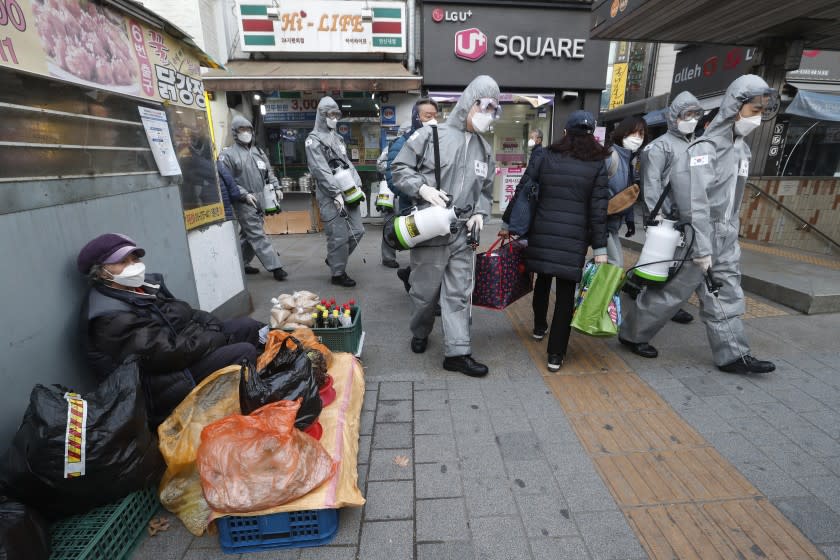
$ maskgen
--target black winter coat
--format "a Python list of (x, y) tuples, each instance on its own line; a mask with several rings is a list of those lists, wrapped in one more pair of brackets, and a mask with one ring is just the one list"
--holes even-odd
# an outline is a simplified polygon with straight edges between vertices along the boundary
[(158, 274), (147, 274), (146, 282), (161, 285), (157, 292), (144, 287), (151, 293), (145, 294), (111, 288), (98, 282), (93, 284), (85, 301), (82, 312), (82, 332), (86, 333), (86, 349), (89, 363), (100, 381), (117, 368), (129, 355), (140, 356), (140, 373), (150, 410), (150, 417), (157, 423), (165, 418), (196, 384), (187, 368), (207, 354), (227, 344), (228, 336), (222, 332), (222, 323), (210, 313), (194, 309), (186, 302), (175, 299), (163, 283), (163, 277)]
[(607, 208), (609, 197), (607, 169), (603, 161), (582, 161), (568, 155), (547, 150), (538, 165), (529, 167), (526, 173), (540, 185), (536, 214), (528, 236), (528, 246), (525, 252), (527, 270), (576, 282), (580, 280), (587, 250), (590, 245), (595, 249), (605, 247), (607, 238)]

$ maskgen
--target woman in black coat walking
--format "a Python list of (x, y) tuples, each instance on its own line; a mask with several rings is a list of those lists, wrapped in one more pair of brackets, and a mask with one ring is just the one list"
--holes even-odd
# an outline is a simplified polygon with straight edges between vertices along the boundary
[(565, 355), (570, 334), (570, 326), (574, 305), (575, 284), (580, 281), (588, 246), (593, 247), (596, 263), (606, 263), (608, 186), (608, 178), (605, 160), (610, 154), (594, 137), (595, 120), (590, 112), (576, 111), (569, 116), (563, 138), (547, 150), (538, 166), (530, 166), (527, 172), (540, 186), (536, 214), (529, 232), (528, 246), (525, 253), (527, 269), (538, 274), (533, 295), (534, 327), (534, 338), (541, 340), (547, 331), (548, 302), (552, 279), (556, 280), (556, 297), (548, 344), (548, 368), (552, 371), (559, 370)]

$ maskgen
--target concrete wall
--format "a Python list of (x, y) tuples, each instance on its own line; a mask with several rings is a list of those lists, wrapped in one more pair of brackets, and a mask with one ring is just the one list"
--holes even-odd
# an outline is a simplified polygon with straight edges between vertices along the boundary
[(677, 52), (673, 49), (675, 45), (664, 43), (659, 45), (656, 64), (653, 86), (653, 90), (650, 94), (651, 97), (670, 92), (672, 83), (673, 75)]
[[(147, 188), (124, 194), (0, 215), (0, 245), (3, 273), (0, 277), (0, 297), (4, 328), (0, 330), (0, 347), (4, 351), (0, 363), (0, 449), (5, 447), (19, 424), (34, 385), (59, 383), (78, 391), (90, 390), (94, 385), (94, 378), (88, 371), (81, 348), (81, 334), (78, 327), (80, 306), (87, 291), (87, 280), (76, 270), (75, 259), (81, 247), (96, 235), (112, 231), (121, 232), (133, 237), (147, 252), (145, 261), (149, 270), (164, 273), (168, 286), (175, 295), (195, 306), (199, 303), (184, 224), (179, 191), (176, 186), (160, 186), (161, 178), (152, 174)], [(135, 184), (143, 179), (131, 178)]]
[(142, 4), (147, 8), (163, 18), (169, 21), (190, 35), (197, 45), (203, 50), (207, 51), (203, 27), (206, 23), (202, 15), (202, 9), (207, 0), (142, 0)]
[[(750, 179), (769, 194), (809, 223), (836, 241), (840, 242), (840, 179), (808, 177), (786, 177), (768, 179), (754, 178)], [(752, 199), (756, 192), (753, 188), (746, 187), (741, 209), (741, 235), (746, 239), (815, 252), (839, 254), (837, 248), (833, 247), (817, 234), (799, 229), (801, 222), (777, 207), (775, 203), (762, 196)]]

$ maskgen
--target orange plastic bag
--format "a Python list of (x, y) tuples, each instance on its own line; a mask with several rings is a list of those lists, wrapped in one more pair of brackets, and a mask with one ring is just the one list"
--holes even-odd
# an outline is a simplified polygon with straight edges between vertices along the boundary
[(298, 340), (306, 350), (317, 350), (324, 356), (328, 368), (332, 366), (333, 360), (332, 352), (323, 344), (319, 340), (312, 330), (308, 328), (295, 329), (292, 333), (281, 330), (271, 330), (267, 336), (264, 352), (258, 357), (256, 367), (257, 371), (263, 370), (277, 354), (282, 345), (284, 340), (291, 336)]
[(293, 427), (300, 401), (279, 401), (264, 406), (247, 416), (232, 415), (210, 424), (202, 430), (196, 462), (205, 499), (215, 511), (226, 513), (249, 513), (277, 506), (301, 497), (319, 486), (334, 475), (338, 466), (317, 440)]

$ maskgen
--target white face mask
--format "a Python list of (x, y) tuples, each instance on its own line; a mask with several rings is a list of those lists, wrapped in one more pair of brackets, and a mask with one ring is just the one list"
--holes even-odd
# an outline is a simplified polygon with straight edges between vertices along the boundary
[(633, 152), (637, 151), (641, 146), (643, 142), (642, 138), (635, 136), (627, 136), (622, 142), (623, 147)]
[(438, 121), (437, 120), (433, 118), (423, 123), (423, 125), (424, 127), (429, 126), (434, 126), (438, 125)]
[(139, 287), (143, 285), (145, 280), (145, 264), (141, 262), (135, 262), (125, 267), (121, 273), (114, 275), (106, 270), (111, 277), (111, 280), (121, 285), (129, 287)]
[(534, 148), (536, 144), (535, 140), (533, 139), (529, 139), (527, 143), (528, 147), (530, 148)]
[(249, 144), (252, 140), (253, 136), (251, 132), (241, 132), (237, 134), (237, 139), (241, 142), (245, 144)]
[(472, 117), (471, 120), (473, 127), (476, 132), (483, 133), (489, 131), (491, 124), (493, 120), (493, 115), (487, 113), (479, 112), (475, 112)]
[(688, 135), (693, 133), (696, 128), (698, 121), (697, 119), (691, 119), (689, 120), (682, 120), (678, 121), (677, 126), (678, 130), (683, 134)]
[(335, 129), (337, 124), (337, 119), (333, 118), (327, 118), (326, 121), (327, 126), (331, 129)]
[(752, 117), (742, 117), (736, 121), (734, 127), (736, 135), (741, 136), (747, 136), (762, 124), (761, 115), (757, 115)]

